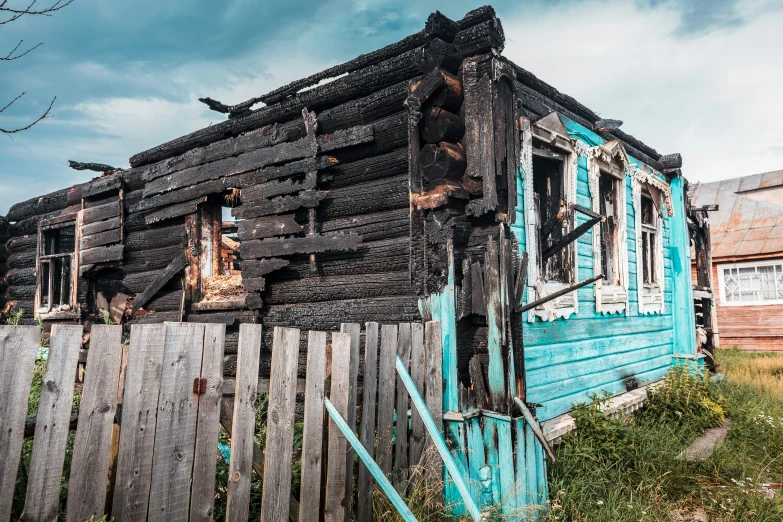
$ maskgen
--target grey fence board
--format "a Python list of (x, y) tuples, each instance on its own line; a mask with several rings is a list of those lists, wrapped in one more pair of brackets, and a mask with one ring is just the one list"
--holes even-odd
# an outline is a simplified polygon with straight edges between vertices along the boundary
[[(395, 452), (394, 459), (393, 483), (398, 492), (402, 493), (406, 489), (408, 465), (408, 422), (409, 400), (407, 391), (401, 379), (397, 377)], [(408, 371), (411, 351), (411, 323), (401, 323), (399, 327), (397, 353)]]
[(307, 499), (300, 503), (299, 521), (318, 520), (320, 509), (321, 481), (323, 454), (323, 419), (324, 411), (323, 404), (326, 363), (326, 332), (310, 331), (308, 335), (308, 342), (305, 397), (300, 494), (300, 499)]
[(378, 441), (376, 453), (376, 460), (380, 467), (388, 477), (392, 469), (392, 439), (394, 427), (394, 404), (395, 400), (394, 387), (396, 380), (396, 371), (395, 367), (397, 350), (398, 325), (381, 325), (381, 345), (379, 359), (379, 386), (377, 416), (377, 437)]
[[(341, 323), (340, 332), (350, 334), (351, 340), (349, 366), (349, 391), (347, 415), (345, 419), (349, 427), (355, 432), (357, 417), (358, 379), (360, 360), (360, 325), (357, 323)], [(353, 502), (351, 502), (352, 494), (354, 470), (354, 449), (348, 444), (346, 458), (346, 471), (345, 494), (344, 504), (347, 506), (345, 522), (350, 522), (351, 510), (353, 506)]]
[[(377, 397), (378, 383), (378, 360), (379, 324), (374, 322), (367, 322), (365, 328), (365, 349), (362, 412), (360, 431), (360, 441), (369, 454), (374, 457)], [(372, 497), (374, 481), (371, 474), (365, 465), (360, 462), (358, 475), (357, 522), (370, 522), (372, 515)]]
[[(329, 420), (326, 490), (324, 517), (325, 522), (344, 522), (346, 515), (347, 507), (344, 502), (345, 491), (347, 440), (332, 419)], [(349, 387), (351, 340), (350, 334), (344, 333), (332, 333), (332, 374), (329, 398), (344, 419), (347, 414), (349, 399)]]

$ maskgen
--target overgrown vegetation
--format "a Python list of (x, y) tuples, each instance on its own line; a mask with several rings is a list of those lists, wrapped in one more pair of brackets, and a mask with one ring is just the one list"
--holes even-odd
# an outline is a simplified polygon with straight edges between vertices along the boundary
[[(671, 371), (663, 387), (651, 392), (647, 407), (630, 419), (611, 419), (599, 411), (601, 397), (589, 405), (578, 406), (575, 413), (578, 429), (558, 447), (558, 463), (550, 468), (550, 501), (548, 521), (687, 521), (701, 511), (712, 521), (783, 521), (783, 494), (771, 499), (763, 483), (783, 483), (783, 356), (749, 354), (729, 349), (719, 353), (719, 362), (727, 378), (719, 384), (680, 369)], [(689, 463), (675, 459), (704, 429), (722, 424), (724, 414), (734, 422), (725, 444), (703, 463)]]

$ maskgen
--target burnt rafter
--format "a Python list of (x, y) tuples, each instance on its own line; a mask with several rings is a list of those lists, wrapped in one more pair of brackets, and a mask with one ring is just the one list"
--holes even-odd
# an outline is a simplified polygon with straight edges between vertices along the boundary
[(583, 235), (596, 224), (605, 221), (606, 217), (593, 211), (577, 205), (573, 205), (573, 209), (590, 217), (590, 219), (565, 235), (561, 239), (544, 250), (541, 257), (544, 261), (556, 254)]
[(97, 163), (84, 162), (80, 162), (69, 160), (69, 167), (75, 170), (86, 170), (98, 172), (102, 173), (113, 172), (122, 169), (105, 164)]
[(604, 274), (599, 274), (599, 275), (576, 284), (569, 287), (552, 293), (544, 297), (517, 308), (513, 311), (520, 313), (533, 309), (557, 298), (570, 293), (592, 283), (604, 278)]

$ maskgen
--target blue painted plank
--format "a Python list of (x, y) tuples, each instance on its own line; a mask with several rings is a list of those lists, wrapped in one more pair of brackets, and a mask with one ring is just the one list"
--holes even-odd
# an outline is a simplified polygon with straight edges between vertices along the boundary
[(483, 420), (484, 428), (483, 432), (484, 438), (484, 445), (486, 453), (486, 462), (491, 474), (491, 482), (492, 504), (498, 506), (501, 498), (500, 491), (499, 460), (497, 444), (497, 423), (496, 419), (484, 416)]
[(484, 487), (481, 481), (481, 471), (486, 465), (483, 437), (479, 416), (477, 415), (467, 420), (468, 459), (469, 467), (469, 485), (472, 497), (478, 500), (483, 510), (486, 505), (490, 505), (492, 501), (491, 488), (491, 484), (488, 484), (489, 487), (486, 496), (484, 493)]
[(516, 504), (522, 515), (528, 504), (528, 497), (527, 492), (529, 486), (527, 480), (527, 472), (526, 467), (527, 457), (525, 441), (525, 433), (526, 423), (524, 419), (520, 418), (514, 418), (515, 452), (515, 476), (516, 480), (515, 484)]
[(637, 332), (641, 333), (658, 331), (672, 327), (672, 319), (670, 315), (642, 316), (630, 317), (614, 315), (604, 316), (597, 314), (591, 317), (586, 312), (583, 317), (581, 309), (579, 314), (566, 321), (547, 323), (540, 322), (534, 323), (527, 323), (524, 335), (526, 347), (541, 345), (549, 345), (565, 343), (594, 338), (608, 338), (632, 332)]
[(513, 445), (511, 431), (511, 418), (507, 419), (496, 419), (497, 439), (498, 449), (501, 509), (501, 513), (510, 515), (514, 513), (518, 510), (517, 500), (515, 492), (515, 478), (513, 458)]
[(358, 439), (352, 430), (329, 400), (328, 398), (324, 397), (324, 404), (330, 416), (356, 452), (359, 457), (373, 476), (380, 487), (386, 494), (405, 522), (417, 522), (417, 520), (393, 486)]

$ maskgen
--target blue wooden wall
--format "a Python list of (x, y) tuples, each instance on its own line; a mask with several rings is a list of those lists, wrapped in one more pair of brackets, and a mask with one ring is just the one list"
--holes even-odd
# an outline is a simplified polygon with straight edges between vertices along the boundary
[[(630, 313), (626, 315), (604, 315), (596, 313), (593, 286), (589, 285), (579, 290), (579, 311), (569, 318), (546, 322), (524, 323), (525, 360), (527, 379), (527, 402), (543, 404), (535, 411), (539, 420), (543, 421), (568, 412), (574, 403), (588, 401), (590, 393), (605, 390), (613, 394), (625, 391), (624, 378), (633, 377), (641, 384), (661, 378), (671, 365), (674, 353), (691, 354), (695, 352), (694, 327), (687, 226), (685, 221), (681, 180), (676, 178), (672, 184), (672, 197), (675, 215), (663, 219), (664, 289), (664, 314), (640, 315), (638, 309), (635, 218), (630, 177), (626, 177), (626, 210)], [(578, 239), (578, 281), (593, 277), (592, 230)], [(591, 208), (588, 180), (587, 158), (579, 157), (576, 204)], [(604, 140), (591, 131), (562, 116), (562, 120), (571, 136), (590, 146), (601, 144)], [(525, 248), (523, 189), (520, 175), (517, 185), (517, 221), (512, 227), (521, 249)], [(588, 219), (577, 213), (577, 226)], [(630, 161), (641, 167), (643, 163), (629, 156)]]

